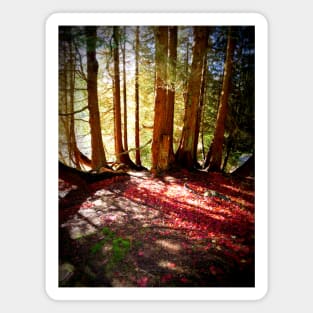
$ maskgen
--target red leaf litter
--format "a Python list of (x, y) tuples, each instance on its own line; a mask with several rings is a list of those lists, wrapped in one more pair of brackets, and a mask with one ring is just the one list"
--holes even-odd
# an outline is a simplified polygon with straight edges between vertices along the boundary
[[(196, 286), (207, 287), (254, 287), (254, 231), (255, 227), (254, 204), (254, 179), (248, 178), (240, 180), (217, 173), (193, 172), (182, 170), (157, 177), (153, 177), (147, 173), (107, 179), (91, 185), (92, 193), (89, 197), (81, 196), (78, 189), (68, 192), (69, 186), (61, 181), (59, 185), (60, 192), (67, 190), (68, 194), (59, 200), (59, 211), (60, 231), (64, 235), (61, 239), (60, 259), (71, 260), (79, 270), (72, 280), (65, 282), (66, 286), (78, 285), (89, 286), (184, 287)], [(82, 264), (91, 264), (93, 275), (87, 273)], [(90, 248), (100, 242), (100, 247), (95, 254), (90, 253)], [(114, 246), (114, 242), (123, 242), (127, 242), (127, 248)], [(110, 229), (110, 237), (105, 233), (102, 229)], [(112, 274), (113, 270), (119, 272), (118, 278)], [(118, 241), (113, 238), (123, 238)]]

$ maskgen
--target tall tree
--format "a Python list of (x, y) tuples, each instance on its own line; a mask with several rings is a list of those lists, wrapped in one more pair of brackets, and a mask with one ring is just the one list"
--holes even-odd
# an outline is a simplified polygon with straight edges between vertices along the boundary
[(223, 150), (224, 136), (225, 124), (227, 115), (228, 107), (228, 103), (231, 86), (232, 64), (234, 49), (235, 46), (234, 33), (230, 27), (228, 31), (228, 36), (226, 54), (226, 58), (224, 66), (223, 83), (221, 92), (220, 97), (218, 113), (217, 115), (213, 140), (205, 160), (205, 166), (208, 170), (213, 171), (220, 171), (221, 169), (222, 158)]
[(170, 136), (169, 140), (168, 151), (168, 165), (172, 164), (175, 160), (173, 148), (173, 124), (174, 114), (175, 92), (176, 74), (177, 52), (177, 26), (169, 26), (169, 55), (168, 70), (169, 78), (167, 100), (167, 114), (165, 124), (165, 132)]
[(176, 153), (176, 159), (180, 165), (190, 168), (194, 167), (196, 163), (195, 145), (197, 120), (198, 116), (201, 90), (201, 85), (204, 61), (206, 54), (208, 43), (209, 28), (205, 27), (194, 27), (193, 33), (194, 35), (194, 40), (192, 54), (192, 59), (191, 70), (188, 83), (185, 107), (184, 124), (180, 144)]
[(122, 141), (121, 120), (121, 112), (120, 89), (120, 81), (119, 58), (119, 41), (120, 43), (119, 34), (119, 27), (114, 25), (113, 30), (113, 47), (112, 45), (113, 51), (114, 70), (113, 81), (113, 93), (114, 115), (114, 137), (116, 160), (117, 162), (126, 164), (130, 166), (134, 166), (134, 163), (130, 160), (128, 152), (124, 150)]
[[(59, 130), (60, 134), (59, 139), (59, 153), (61, 153), (65, 161), (65, 155), (66, 153), (70, 161), (70, 144), (69, 120), (67, 114), (69, 112), (68, 99), (68, 52), (68, 27), (60, 27), (59, 32), (59, 123)], [(63, 115), (65, 112), (66, 116)]]
[(136, 160), (135, 162), (137, 166), (141, 166), (140, 151), (140, 144), (139, 123), (139, 40), (140, 30), (138, 25), (136, 28), (136, 33), (135, 38), (136, 36), (135, 43), (135, 101), (136, 105), (135, 110), (135, 144), (136, 150), (135, 155)]
[[(176, 58), (177, 54), (175, 51), (177, 44), (177, 28), (172, 28), (169, 32), (169, 27), (162, 26), (156, 28), (155, 35), (156, 40), (155, 67), (156, 71), (155, 88), (155, 99), (154, 122), (152, 148), (152, 171), (159, 172), (169, 169), (174, 158), (170, 155), (173, 155), (173, 126), (174, 104), (174, 76), (177, 74), (173, 68), (176, 66)], [(169, 56), (170, 54), (171, 66), (169, 66)], [(169, 94), (168, 92), (168, 88), (173, 88)], [(169, 34), (170, 36), (170, 50), (169, 47)], [(172, 83), (168, 82), (172, 79)]]
[[(74, 101), (75, 95), (74, 97), (75, 81), (75, 70), (76, 66), (75, 61), (75, 55), (72, 34), (72, 29), (70, 26), (69, 31), (69, 65), (70, 69), (69, 74), (70, 95), (69, 93), (70, 107), (70, 112), (74, 112)], [(81, 169), (79, 158), (80, 152), (77, 146), (76, 136), (75, 131), (75, 125), (74, 114), (70, 114), (70, 150), (69, 152), (70, 158), (73, 162), (74, 163), (76, 168)]]
[(164, 145), (169, 142), (169, 137), (165, 137), (163, 133), (164, 123), (166, 111), (165, 109), (167, 104), (167, 70), (168, 48), (168, 27), (162, 26), (156, 28), (155, 33), (155, 97), (154, 120), (153, 136), (152, 147), (152, 170), (157, 171), (162, 170), (164, 166), (165, 168), (167, 156), (161, 156), (160, 146), (162, 141), (164, 141)]
[(91, 165), (92, 169), (98, 169), (106, 165), (106, 158), (102, 138), (100, 121), (98, 101), (97, 83), (98, 73), (98, 62), (96, 56), (97, 28), (96, 26), (85, 26), (86, 37), (87, 57), (87, 82), (88, 98), (89, 120), (90, 127), (91, 133)]
[[(202, 72), (201, 81), (200, 95), (198, 112), (197, 113), (195, 130), (194, 149), (194, 160), (197, 160), (197, 152), (199, 137), (200, 127), (203, 114), (202, 115), (203, 110), (205, 95), (205, 89), (207, 77), (207, 58), (205, 55), (203, 62)], [(203, 139), (202, 141), (202, 148), (203, 146)], [(203, 136), (203, 131), (202, 134)]]
[(61, 117), (61, 121), (65, 129), (67, 147), (68, 163), (75, 166), (76, 168), (80, 169), (80, 161), (79, 154), (80, 152), (77, 146), (75, 127), (74, 111), (75, 107), (75, 91), (76, 69), (76, 58), (74, 46), (74, 40), (73, 27), (69, 26), (60, 28), (60, 49), (59, 53), (60, 89), (60, 96), (63, 95), (60, 99), (60, 109), (59, 116)]
[(123, 127), (123, 138), (124, 148), (127, 152), (128, 148), (128, 141), (127, 122), (127, 99), (126, 80), (126, 26), (124, 26), (123, 29), (123, 43), (122, 50), (123, 70), (123, 106), (124, 120)]

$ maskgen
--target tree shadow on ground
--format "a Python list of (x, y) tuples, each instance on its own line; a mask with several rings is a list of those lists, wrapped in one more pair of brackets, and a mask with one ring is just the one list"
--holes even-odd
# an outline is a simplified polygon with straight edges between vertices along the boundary
[[(60, 286), (113, 287), (129, 286), (136, 287), (254, 287), (254, 221), (244, 218), (245, 210), (241, 212), (234, 203), (229, 212), (235, 216), (230, 216), (216, 208), (213, 217), (209, 214), (213, 209), (204, 201), (198, 208), (195, 201), (196, 195), (185, 195), (191, 198), (190, 203), (186, 203), (180, 198), (165, 194), (169, 190), (183, 192), (184, 179), (177, 177), (170, 181), (163, 181), (159, 184), (157, 179), (131, 177), (130, 179), (107, 182), (100, 182), (92, 186), (94, 192), (88, 197), (82, 197), (73, 193), (65, 206), (60, 205), (60, 211), (65, 210), (67, 214), (61, 212), (59, 239), (60, 273)], [(194, 177), (188, 177), (189, 181), (197, 182)], [(222, 201), (222, 205), (227, 207), (227, 203)], [(63, 264), (72, 265), (67, 267)]]

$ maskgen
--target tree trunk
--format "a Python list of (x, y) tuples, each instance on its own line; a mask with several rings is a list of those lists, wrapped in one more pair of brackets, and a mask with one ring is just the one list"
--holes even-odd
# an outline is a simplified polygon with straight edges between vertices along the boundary
[[(152, 149), (152, 171), (159, 172), (169, 169), (171, 162), (171, 155), (173, 139), (174, 90), (171, 94), (169, 101), (168, 96), (168, 90), (169, 86), (168, 81), (168, 63), (169, 45), (168, 43), (169, 27), (157, 27), (156, 32), (156, 51), (155, 62), (156, 66), (155, 95), (155, 100), (154, 123)], [(173, 76), (173, 69), (175, 66), (177, 38), (177, 28), (172, 28), (170, 34), (170, 41), (171, 47), (170, 52), (171, 62), (173, 65), (169, 72)]]
[(113, 92), (114, 114), (114, 137), (116, 160), (119, 163), (124, 163), (130, 166), (134, 166), (133, 162), (130, 160), (128, 152), (124, 151), (122, 140), (121, 121), (121, 112), (120, 89), (120, 84), (119, 61), (119, 27), (114, 25), (113, 30), (113, 42), (114, 40), (113, 49), (114, 70), (113, 83)]
[(126, 28), (124, 25), (123, 30), (123, 47), (122, 51), (123, 63), (123, 100), (124, 122), (124, 126), (123, 131), (124, 129), (123, 136), (124, 148), (127, 152), (128, 148), (127, 123), (127, 102), (126, 83)]
[(61, 111), (66, 112), (61, 121), (64, 127), (64, 133), (66, 136), (65, 141), (67, 145), (67, 154), (69, 163), (80, 169), (80, 164), (77, 152), (78, 151), (75, 130), (75, 122), (74, 118), (75, 104), (75, 99), (74, 94), (75, 90), (76, 68), (74, 44), (73, 40), (72, 27), (68, 26), (63, 28), (60, 37), (60, 53), (59, 57), (60, 79), (59, 83), (60, 89), (60, 105)]
[(135, 156), (135, 162), (137, 166), (141, 167), (140, 150), (140, 144), (139, 123), (139, 30), (140, 32), (139, 27), (138, 25), (136, 28), (136, 36), (135, 57), (135, 101), (136, 105), (135, 112), (135, 145), (136, 149)]
[(165, 128), (166, 126), (165, 132), (169, 135), (168, 158), (168, 162), (170, 166), (175, 160), (173, 148), (173, 126), (174, 114), (175, 92), (176, 71), (177, 55), (177, 26), (170, 26), (169, 29), (169, 67), (168, 71), (169, 75), (169, 82), (168, 95), (167, 102), (168, 100), (167, 109), (167, 118), (165, 124)]
[[(185, 74), (183, 84), (183, 99), (185, 107), (184, 106), (184, 111), (186, 111), (187, 95), (188, 87), (189, 69), (189, 42), (187, 39), (186, 46), (186, 57), (184, 61), (184, 70)], [(183, 137), (181, 135), (180, 137), (180, 141), (178, 146), (179, 148), (182, 144)], [(176, 153), (176, 157), (177, 159), (177, 155)]]
[(153, 135), (152, 148), (152, 171), (156, 171), (160, 170), (159, 158), (160, 150), (160, 146), (161, 138), (163, 130), (163, 122), (165, 118), (165, 110), (167, 103), (167, 83), (166, 85), (167, 77), (168, 41), (168, 27), (157, 27), (155, 35), (156, 41), (155, 64), (155, 98), (154, 121)]
[(229, 29), (227, 46), (226, 57), (224, 68), (223, 80), (222, 91), (221, 91), (219, 107), (217, 116), (215, 130), (213, 139), (205, 162), (205, 166), (208, 170), (213, 171), (220, 171), (221, 169), (222, 158), (223, 150), (224, 136), (225, 124), (228, 108), (228, 101), (231, 85), (232, 63), (233, 55), (235, 44), (231, 29)]
[(201, 124), (204, 101), (205, 93), (205, 89), (207, 78), (207, 61), (206, 54), (203, 61), (202, 75), (201, 80), (201, 86), (200, 93), (199, 106), (197, 114), (195, 130), (194, 150), (194, 158), (195, 162), (197, 160), (198, 144), (199, 139), (200, 127)]
[(185, 107), (184, 123), (180, 145), (176, 153), (176, 159), (180, 165), (188, 168), (192, 168), (196, 165), (195, 152), (195, 145), (196, 129), (199, 110), (199, 106), (201, 87), (202, 70), (208, 44), (208, 39), (209, 31), (207, 27), (194, 27), (194, 42), (192, 54), (192, 60), (191, 71), (188, 84)]
[(89, 121), (91, 133), (91, 146), (92, 152), (91, 163), (92, 169), (98, 169), (106, 165), (106, 160), (103, 143), (101, 131), (100, 119), (98, 103), (97, 83), (98, 69), (98, 62), (96, 58), (97, 27), (93, 26), (89, 26), (85, 28), (86, 30), (87, 42), (87, 81), (88, 99), (89, 117)]
[(226, 151), (222, 167), (222, 172), (225, 172), (227, 164), (232, 148), (233, 144), (233, 140), (232, 137), (230, 137), (227, 142), (226, 145)]
[[(71, 31), (71, 27), (69, 31), (70, 32), (69, 37), (69, 65), (70, 69), (69, 73), (70, 95), (69, 94), (70, 106), (70, 111), (73, 112), (75, 111), (74, 104), (74, 100), (75, 78), (75, 56), (73, 47), (73, 43)], [(76, 168), (81, 169), (79, 158), (78, 150), (75, 131), (75, 125), (74, 114), (70, 114), (70, 149), (69, 153), (71, 161), (74, 163)]]

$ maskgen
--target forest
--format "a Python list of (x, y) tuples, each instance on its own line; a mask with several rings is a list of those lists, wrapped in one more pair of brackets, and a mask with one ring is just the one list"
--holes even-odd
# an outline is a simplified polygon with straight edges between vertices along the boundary
[(255, 217), (254, 213), (255, 121), (255, 32), (253, 26), (59, 26), (59, 182), (59, 287), (255, 287)]

